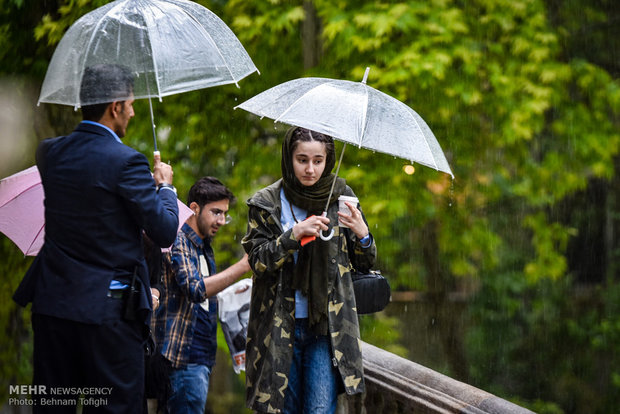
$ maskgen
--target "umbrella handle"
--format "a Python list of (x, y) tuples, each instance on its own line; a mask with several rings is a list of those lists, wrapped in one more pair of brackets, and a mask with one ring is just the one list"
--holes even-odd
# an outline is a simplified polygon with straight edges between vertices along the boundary
[(153, 152), (153, 162), (154, 160), (153, 168), (159, 162), (161, 162), (161, 155), (159, 150), (157, 150)]
[(334, 233), (334, 228), (332, 228), (330, 232), (327, 236), (324, 236), (323, 231), (322, 229), (320, 233), (320, 238), (325, 241), (327, 241), (331, 239), (333, 237)]
[[(333, 226), (329, 234), (326, 237), (323, 233), (323, 230), (321, 230), (319, 235), (322, 240), (327, 241), (331, 239), (333, 237), (334, 233), (334, 229)], [(328, 216), (327, 215), (327, 211), (324, 211), (322, 215), (324, 217)], [(333, 184), (332, 187), (333, 189)]]

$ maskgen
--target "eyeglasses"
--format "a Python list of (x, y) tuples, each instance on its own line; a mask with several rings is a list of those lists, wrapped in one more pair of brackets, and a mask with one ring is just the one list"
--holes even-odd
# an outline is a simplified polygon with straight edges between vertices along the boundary
[(217, 219), (215, 220), (220, 220), (221, 217), (225, 218), (224, 219), (225, 224), (229, 224), (232, 220), (232, 217), (223, 211), (219, 209), (209, 209), (210, 213)]

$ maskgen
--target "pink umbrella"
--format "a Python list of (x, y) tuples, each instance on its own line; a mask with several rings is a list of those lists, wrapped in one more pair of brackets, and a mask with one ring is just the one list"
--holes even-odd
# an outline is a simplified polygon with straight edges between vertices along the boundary
[[(44, 244), (44, 194), (40, 176), (36, 165), (0, 180), (0, 231), (13, 241), (25, 255), (36, 256)], [(177, 198), (179, 210), (179, 229), (183, 224), (194, 212)]]
[(6, 178), (0, 180), (0, 231), (12, 240), (20, 249), (26, 255), (36, 256), (44, 242), (44, 194), (39, 173), (37, 167), (33, 166)]

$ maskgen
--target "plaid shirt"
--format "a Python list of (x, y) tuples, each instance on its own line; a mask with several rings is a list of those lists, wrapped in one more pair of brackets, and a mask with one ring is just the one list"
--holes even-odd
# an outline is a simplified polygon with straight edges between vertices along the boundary
[[(204, 243), (189, 225), (184, 224), (179, 232), (171, 250), (165, 254), (162, 260), (162, 273), (160, 305), (155, 314), (152, 325), (158, 351), (171, 362), (174, 368), (185, 367), (189, 361), (190, 354), (198, 312), (201, 310), (201, 303), (207, 299), (204, 276), (215, 274), (216, 270), (212, 247)], [(215, 297), (209, 299), (209, 317), (214, 326), (217, 322), (217, 302)], [(213, 346), (217, 346), (216, 337), (212, 338)], [(203, 267), (208, 265), (208, 271)]]

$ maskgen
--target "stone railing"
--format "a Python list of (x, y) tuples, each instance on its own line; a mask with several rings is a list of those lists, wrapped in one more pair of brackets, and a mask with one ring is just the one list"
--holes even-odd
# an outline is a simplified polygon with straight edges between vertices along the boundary
[[(369, 414), (379, 413), (386, 414), (422, 413), (427, 414), (439, 413), (444, 414), (462, 413), (467, 414), (481, 414), (485, 413), (502, 414), (532, 414), (533, 412), (482, 390), (458, 381), (408, 360), (364, 342), (362, 348), (367, 392), (363, 402), (362, 412)], [(350, 407), (342, 403), (338, 412), (344, 414), (360, 411), (353, 407), (361, 401), (350, 400)]]

